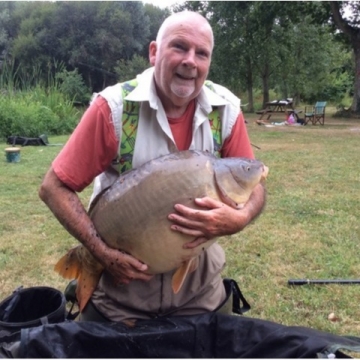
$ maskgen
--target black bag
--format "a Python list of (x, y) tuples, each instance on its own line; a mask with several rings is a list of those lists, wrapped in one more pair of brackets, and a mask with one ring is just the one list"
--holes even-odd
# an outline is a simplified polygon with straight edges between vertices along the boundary
[(360, 354), (360, 338), (340, 336), (304, 327), (292, 326), (286, 326), (268, 321), (240, 316), (215, 313), (209, 313), (201, 315), (174, 317), (166, 317), (147, 320), (138, 320), (134, 327), (129, 327), (122, 323), (105, 323), (68, 321), (57, 324), (49, 324), (33, 328), (21, 330), (21, 341), (19, 345), (19, 357), (36, 358), (192, 358), (332, 358), (350, 358), (340, 350), (348, 350)]
[(15, 145), (28, 146), (44, 146), (48, 145), (48, 141), (47, 136), (43, 134), (36, 138), (33, 138), (21, 136), (8, 136), (7, 140), (7, 144)]
[(303, 120), (305, 119), (299, 118), (297, 119), (297, 123), (301, 123), (299, 124), (304, 125), (305, 121)]
[(49, 323), (56, 323), (65, 321), (66, 311), (66, 302), (64, 294), (56, 289), (48, 287), (32, 287), (25, 289), (21, 287), (14, 291), (12, 295), (7, 298), (0, 303), (0, 338), (19, 331), (22, 329), (33, 327)]

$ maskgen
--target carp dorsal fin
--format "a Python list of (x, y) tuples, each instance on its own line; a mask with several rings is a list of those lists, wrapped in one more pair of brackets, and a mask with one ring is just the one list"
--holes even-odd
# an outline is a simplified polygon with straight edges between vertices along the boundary
[(184, 282), (187, 275), (197, 269), (199, 260), (198, 257), (189, 260), (185, 262), (177, 269), (172, 278), (172, 288), (174, 293), (177, 294), (180, 290)]

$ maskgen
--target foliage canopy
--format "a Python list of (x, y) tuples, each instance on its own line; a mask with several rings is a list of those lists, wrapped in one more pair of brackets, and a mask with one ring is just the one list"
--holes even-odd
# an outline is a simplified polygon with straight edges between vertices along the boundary
[[(318, 100), (332, 102), (342, 108), (350, 106), (349, 97), (353, 97), (352, 108), (360, 113), (360, 78), (354, 75), (360, 72), (359, 27), (360, 3), (347, 1), (339, 2), (269, 2), (188, 1), (171, 9), (162, 9), (139, 1), (51, 2), (6, 2), (0, 2), (0, 58), (2, 77), (8, 76), (3, 71), (12, 67), (13, 86), (18, 87), (24, 82), (20, 77), (31, 78), (33, 87), (41, 82), (50, 86), (47, 79), (58, 79), (62, 90), (73, 100), (87, 104), (91, 93), (99, 91), (109, 85), (131, 78), (149, 66), (148, 57), (148, 48), (150, 41), (156, 38), (157, 30), (164, 19), (173, 11), (188, 9), (202, 12), (214, 27), (215, 47), (209, 78), (228, 87), (247, 103), (249, 112), (256, 110), (275, 98), (294, 98), (296, 103), (313, 103)], [(61, 74), (56, 74), (59, 70), (54, 64), (64, 64)], [(345, 18), (346, 9), (351, 9), (350, 17)]]

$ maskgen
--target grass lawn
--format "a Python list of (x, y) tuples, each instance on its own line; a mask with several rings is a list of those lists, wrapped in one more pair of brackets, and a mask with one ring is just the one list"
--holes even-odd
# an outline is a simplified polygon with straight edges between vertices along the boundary
[[(227, 254), (227, 264), (223, 275), (236, 279), (252, 308), (247, 316), (270, 320), (288, 325), (303, 325), (339, 334), (358, 335), (360, 330), (360, 285), (309, 285), (294, 287), (287, 284), (288, 279), (295, 278), (326, 279), (360, 279), (360, 224), (360, 120), (336, 119), (327, 116), (324, 126), (312, 125), (293, 127), (287, 126), (265, 127), (256, 124), (257, 115), (246, 115), (247, 125), (256, 156), (271, 169), (267, 180), (267, 205), (262, 215), (242, 232), (219, 240)], [(62, 146), (34, 147), (21, 147), (21, 162), (7, 164), (4, 151), (0, 166), (0, 299), (6, 297), (19, 285), (26, 287), (40, 285), (64, 289), (67, 283), (53, 271), (54, 264), (68, 249), (77, 243), (54, 218), (49, 210), (40, 200), (37, 192), (43, 176)], [(68, 137), (49, 137), (50, 144), (65, 143)], [(86, 206), (91, 192), (90, 188), (79, 195)], [(334, 312), (337, 321), (330, 321), (327, 316)], [(9, 145), (0, 143), (4, 150)]]

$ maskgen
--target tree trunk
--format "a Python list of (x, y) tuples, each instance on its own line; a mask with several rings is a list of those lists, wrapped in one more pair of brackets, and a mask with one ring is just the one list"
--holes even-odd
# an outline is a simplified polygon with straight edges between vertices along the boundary
[(301, 101), (300, 97), (300, 93), (298, 92), (297, 92), (294, 94), (293, 101), (294, 106), (298, 106), (300, 103), (300, 99)]
[(263, 108), (267, 107), (266, 106), (266, 103), (269, 102), (269, 65), (267, 62), (264, 67), (264, 71), (262, 77), (263, 96)]
[(357, 44), (353, 43), (355, 59), (355, 72), (354, 93), (353, 100), (352, 102), (351, 109), (354, 113), (359, 114), (360, 114), (360, 44), (359, 42), (355, 43)]
[(247, 110), (252, 113), (254, 112), (254, 108), (253, 89), (253, 75), (251, 59), (248, 56), (247, 60), (247, 64), (248, 64), (247, 68), (248, 70), (246, 78), (247, 85), (248, 103)]
[(248, 104), (247, 108), (248, 112), (254, 113), (254, 105), (253, 92), (253, 88), (252, 84), (248, 84), (247, 90), (248, 96)]
[(88, 71), (88, 85), (92, 92), (94, 89), (93, 88), (92, 79), (90, 74)]

